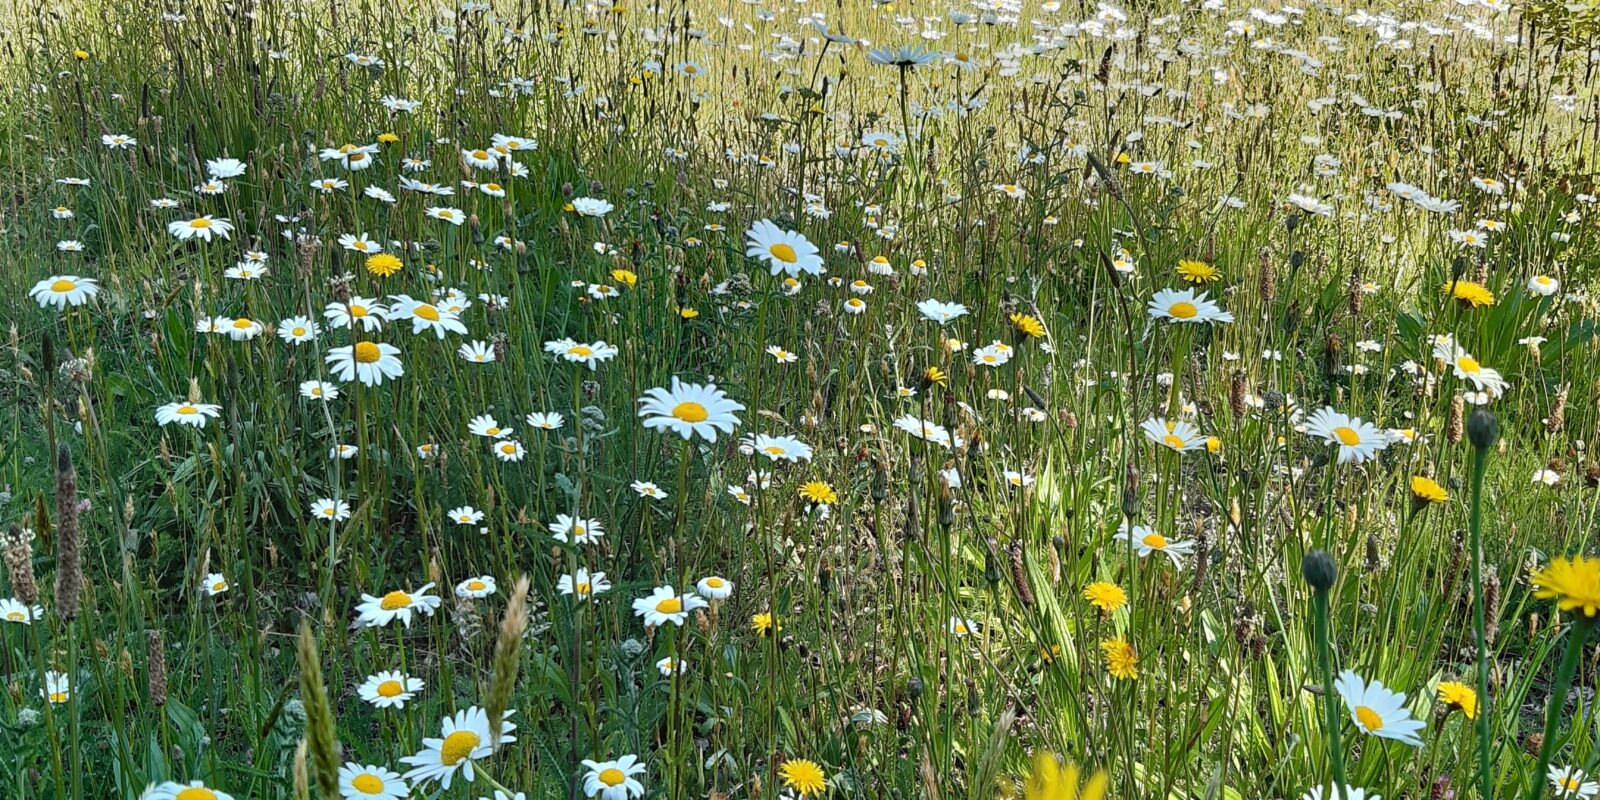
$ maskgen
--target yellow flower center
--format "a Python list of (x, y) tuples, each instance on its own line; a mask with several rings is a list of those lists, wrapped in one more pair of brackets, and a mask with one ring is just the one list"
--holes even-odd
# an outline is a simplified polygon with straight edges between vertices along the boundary
[(1569, 776), (1560, 779), (1559, 782), (1564, 791), (1571, 793), (1576, 792), (1580, 785), (1578, 780)]
[(216, 800), (217, 796), (213, 791), (203, 787), (187, 787), (175, 795), (175, 800)]
[(1181, 449), (1185, 447), (1186, 443), (1184, 440), (1172, 434), (1168, 434), (1163, 440), (1166, 444), (1175, 449)]
[(27, 618), (22, 612), (14, 611), (7, 615), (7, 620), (18, 622), (23, 621)]
[(478, 580), (473, 580), (468, 583), (467, 588), (470, 591), (480, 591), (485, 589), (487, 585), (483, 582)]
[(1372, 709), (1366, 706), (1359, 706), (1353, 711), (1357, 719), (1369, 732), (1375, 732), (1383, 728), (1383, 720), (1381, 716)]
[(197, 413), (197, 409), (191, 405), (184, 405), (177, 408), (177, 413), (181, 415), (191, 415)]
[(657, 611), (664, 614), (674, 614), (681, 613), (683, 609), (681, 600), (675, 596), (661, 600), (656, 607)]
[(1457, 367), (1463, 372), (1470, 374), (1478, 374), (1481, 370), (1481, 364), (1475, 359), (1470, 356), (1463, 356), (1457, 359)]
[(401, 695), (404, 691), (403, 684), (397, 680), (388, 680), (379, 684), (376, 689), (377, 694), (382, 697), (391, 698)]
[(515, 454), (516, 450), (516, 445), (513, 443), (506, 443), (501, 445), (500, 450), (506, 454)]
[(349, 315), (353, 318), (358, 318), (367, 316), (368, 310), (364, 305), (351, 305), (349, 308)]
[(75, 290), (77, 287), (75, 282), (70, 280), (61, 279), (53, 282), (50, 287), (51, 291), (57, 293), (63, 293)]
[(384, 610), (395, 610), (407, 607), (411, 604), (412, 600), (409, 594), (402, 591), (397, 590), (387, 593), (381, 600), (380, 607)]
[(786, 263), (796, 263), (798, 260), (798, 253), (793, 247), (786, 243), (777, 243), (769, 246), (769, 253), (775, 258)]
[(371, 342), (359, 342), (354, 346), (353, 353), (356, 361), (367, 364), (374, 363), (380, 360), (382, 354), (378, 346)]
[(598, 777), (600, 781), (610, 787), (614, 787), (623, 784), (626, 778), (625, 774), (619, 769), (613, 767), (605, 769), (599, 773)]
[(352, 779), (351, 786), (358, 791), (367, 794), (375, 794), (383, 790), (385, 786), (382, 779), (370, 773), (364, 773)]
[(1192, 303), (1184, 301), (1180, 301), (1169, 307), (1168, 312), (1170, 316), (1180, 319), (1191, 319), (1198, 315), (1198, 308)]
[(1352, 428), (1347, 426), (1340, 426), (1333, 429), (1333, 434), (1343, 446), (1356, 446), (1361, 444), (1361, 438), (1358, 432)]
[(581, 358), (588, 358), (594, 354), (593, 348), (583, 345), (577, 345), (568, 349), (568, 354), (574, 356)]
[(251, 320), (247, 318), (238, 318), (233, 321), (233, 327), (236, 329), (248, 329), (254, 326), (255, 323)]
[(295, 327), (291, 329), (291, 334), (297, 337), (304, 336), (308, 331), (303, 327)]
[(440, 747), (440, 762), (446, 766), (454, 766), (467, 758), (480, 745), (481, 739), (476, 733), (465, 730), (458, 730), (445, 738)]
[(724, 581), (721, 578), (713, 577), (706, 579), (706, 585), (712, 588), (719, 589), (724, 585)]
[(502, 187), (499, 184), (492, 182), (485, 184), (485, 188), (492, 192), (497, 192), (502, 191)]
[(429, 304), (424, 304), (417, 307), (413, 312), (415, 316), (434, 322), (438, 322), (441, 318), (438, 310), (433, 306)]
[(224, 581), (219, 581), (212, 584), (213, 591), (224, 591), (227, 587), (227, 583)]
[(473, 158), (480, 160), (486, 160), (489, 156), (488, 152), (482, 149), (473, 151)]
[(773, 456), (783, 455), (786, 451), (781, 447), (773, 445), (765, 448), (765, 452)]
[(708, 419), (709, 413), (705, 406), (696, 402), (688, 401), (676, 405), (671, 413), (674, 418), (690, 423), (700, 423)]
[(583, 595), (589, 595), (592, 591), (592, 585), (588, 582), (581, 582), (576, 584), (574, 590), (576, 594)]
[(206, 229), (212, 227), (212, 221), (204, 218), (198, 218), (191, 221), (190, 224), (191, 228), (200, 229)]
[(1150, 533), (1142, 538), (1141, 541), (1144, 545), (1158, 550), (1166, 548), (1168, 544), (1168, 540), (1163, 535), (1156, 533)]

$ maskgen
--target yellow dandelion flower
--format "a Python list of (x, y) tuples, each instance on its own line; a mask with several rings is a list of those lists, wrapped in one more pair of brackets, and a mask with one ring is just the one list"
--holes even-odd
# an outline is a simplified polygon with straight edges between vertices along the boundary
[(1496, 304), (1496, 299), (1492, 292), (1481, 284), (1473, 281), (1447, 281), (1442, 287), (1442, 293), (1453, 298), (1464, 305), (1473, 308), (1492, 306)]
[(1019, 312), (1010, 314), (1009, 320), (1018, 333), (1027, 338), (1039, 338), (1045, 336), (1045, 329), (1043, 323), (1035, 317)]
[(626, 286), (632, 288), (637, 284), (638, 276), (633, 271), (618, 268), (614, 270), (610, 273), (612, 279), (618, 283)]
[(367, 271), (372, 274), (379, 277), (389, 277), (402, 269), (403, 263), (397, 256), (387, 253), (378, 253), (367, 258), (365, 264)]
[(1138, 657), (1132, 645), (1123, 638), (1102, 640), (1100, 645), (1104, 658), (1106, 671), (1113, 677), (1119, 680), (1135, 680), (1138, 676)]
[(1127, 603), (1128, 597), (1125, 591), (1114, 583), (1103, 581), (1097, 581), (1087, 585), (1083, 592), (1084, 599), (1103, 612), (1107, 614), (1115, 612)]
[(683, 307), (678, 310), (678, 314), (682, 319), (689, 320), (695, 319), (699, 316), (699, 312), (695, 309), (691, 307)]
[(821, 767), (815, 762), (804, 759), (790, 759), (785, 761), (778, 771), (784, 787), (798, 793), (803, 797), (819, 796), (826, 788), (826, 777)]
[(949, 382), (949, 375), (937, 366), (926, 368), (924, 375), (924, 379), (928, 385), (936, 385), (947, 386)]
[(1436, 481), (1423, 476), (1413, 476), (1410, 480), (1410, 490), (1415, 500), (1421, 504), (1433, 504), (1442, 503), (1448, 500), (1448, 491)]
[(758, 634), (764, 636), (775, 630), (781, 632), (782, 628), (781, 623), (776, 622), (774, 616), (770, 613), (763, 612), (752, 615), (751, 620), (752, 629)]
[(1177, 267), (1178, 274), (1186, 282), (1197, 284), (1214, 282), (1220, 280), (1221, 274), (1219, 270), (1207, 263), (1195, 260), (1180, 260)]
[(1533, 576), (1536, 598), (1556, 600), (1558, 609), (1564, 611), (1577, 611), (1586, 617), (1593, 618), (1600, 613), (1600, 558), (1577, 556), (1573, 558), (1557, 557)]
[(821, 481), (811, 481), (802, 486), (799, 490), (799, 495), (810, 503), (832, 505), (838, 502), (837, 492), (828, 483)]
[(397, 134), (390, 132), (383, 132), (377, 138), (378, 142), (385, 144), (391, 144), (396, 143), (401, 139)]
[(1459, 710), (1470, 720), (1476, 720), (1478, 715), (1478, 700), (1476, 691), (1471, 687), (1463, 683), (1446, 681), (1438, 684), (1438, 700), (1449, 710)]
[(1038, 752), (1033, 756), (1032, 770), (1024, 786), (1024, 800), (1104, 800), (1108, 786), (1108, 777), (1104, 771), (1096, 771), (1081, 788), (1079, 782), (1080, 773), (1075, 764), (1063, 766), (1054, 755), (1044, 752)]

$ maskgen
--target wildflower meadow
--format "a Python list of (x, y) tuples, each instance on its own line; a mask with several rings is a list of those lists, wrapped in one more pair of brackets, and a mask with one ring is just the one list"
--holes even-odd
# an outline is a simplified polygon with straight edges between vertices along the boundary
[(1599, 794), (1600, 432), (1600, 3), (1508, 0), (356, 0), (0, 1), (0, 800), (910, 800), (1591, 800)]

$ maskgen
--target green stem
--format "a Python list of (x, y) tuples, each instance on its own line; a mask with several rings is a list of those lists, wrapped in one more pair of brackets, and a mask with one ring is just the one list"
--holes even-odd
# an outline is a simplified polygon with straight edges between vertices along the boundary
[(1538, 764), (1530, 778), (1525, 800), (1540, 800), (1543, 794), (1546, 781), (1545, 777), (1553, 751), (1558, 725), (1564, 709), (1566, 697), (1585, 643), (1596, 622), (1594, 617), (1580, 616), (1570, 627), (1567, 647), (1552, 684)]

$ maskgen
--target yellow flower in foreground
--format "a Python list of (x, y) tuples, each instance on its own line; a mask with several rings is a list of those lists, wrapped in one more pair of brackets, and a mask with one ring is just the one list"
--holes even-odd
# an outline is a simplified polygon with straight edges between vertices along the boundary
[(1475, 720), (1478, 715), (1478, 698), (1475, 690), (1471, 687), (1459, 682), (1441, 682), (1438, 686), (1438, 700), (1449, 710), (1459, 710), (1470, 720)]
[(1184, 281), (1197, 284), (1214, 282), (1219, 280), (1221, 276), (1220, 271), (1211, 265), (1197, 260), (1180, 260), (1177, 266), (1177, 272)]
[(1533, 576), (1536, 598), (1555, 600), (1559, 609), (1563, 611), (1577, 611), (1586, 617), (1593, 618), (1600, 612), (1600, 558), (1577, 556), (1573, 558), (1557, 557)]
[(387, 132), (380, 134), (377, 138), (380, 143), (389, 144), (395, 143), (399, 141), (399, 136), (391, 132)]
[(1100, 645), (1104, 656), (1106, 671), (1118, 680), (1135, 680), (1138, 676), (1138, 660), (1136, 652), (1130, 643), (1121, 638), (1103, 640)]
[(387, 277), (399, 271), (403, 265), (402, 261), (398, 257), (388, 253), (378, 253), (367, 258), (365, 265), (368, 272), (379, 277)]
[(799, 793), (803, 797), (819, 796), (826, 788), (826, 777), (821, 767), (815, 762), (804, 759), (789, 759), (778, 769), (784, 787)]
[(1042, 752), (1034, 754), (1032, 769), (1025, 786), (1024, 795), (1025, 800), (1104, 800), (1107, 792), (1108, 779), (1105, 771), (1097, 771), (1080, 789), (1078, 768), (1074, 765), (1062, 766), (1053, 754)]
[(1413, 476), (1410, 480), (1410, 489), (1413, 496), (1418, 503), (1429, 504), (1444, 503), (1448, 498), (1448, 492), (1438, 482), (1423, 476)]
[(1115, 612), (1127, 603), (1128, 598), (1126, 592), (1114, 583), (1101, 581), (1091, 583), (1084, 589), (1083, 598), (1106, 614)]
[(1461, 281), (1448, 281), (1441, 286), (1443, 294), (1450, 296), (1465, 305), (1475, 308), (1496, 305), (1496, 299), (1491, 291), (1481, 284), (1473, 281), (1459, 280)]
[(696, 319), (699, 315), (699, 312), (695, 309), (691, 307), (684, 307), (677, 310), (680, 317), (686, 320)]
[(948, 386), (949, 380), (948, 374), (937, 366), (929, 366), (924, 373), (924, 379), (930, 386), (935, 385)]
[(634, 287), (637, 282), (637, 274), (630, 270), (618, 268), (614, 270), (610, 273), (613, 280), (630, 288)]
[(1041, 321), (1035, 317), (1019, 312), (1015, 312), (1010, 315), (1009, 319), (1014, 328), (1022, 335), (1029, 338), (1039, 338), (1045, 336), (1045, 329)]
[(799, 495), (804, 499), (814, 504), (821, 504), (832, 505), (838, 503), (838, 497), (836, 491), (828, 483), (820, 481), (811, 481), (802, 486), (799, 490)]

